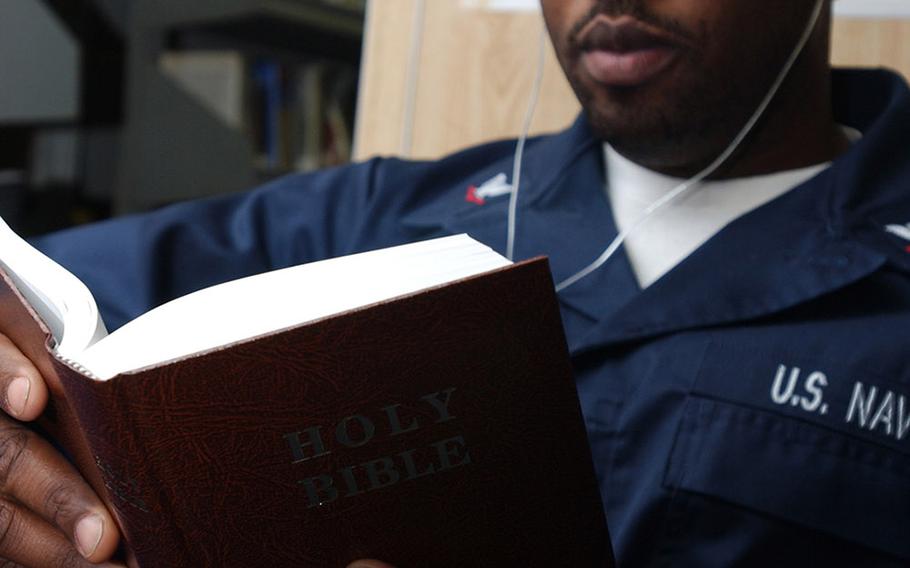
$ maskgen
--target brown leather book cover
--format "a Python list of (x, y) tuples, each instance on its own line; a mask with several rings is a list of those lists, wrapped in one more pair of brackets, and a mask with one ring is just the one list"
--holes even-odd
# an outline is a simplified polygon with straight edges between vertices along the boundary
[(286, 566), (341, 567), (358, 558), (381, 558), (402, 568), (432, 566), (612, 566), (610, 544), (548, 266), (542, 258), (153, 367), (97, 382), (53, 356), (47, 331), (5, 277), (0, 295), (0, 328), (30, 356), (49, 380), (53, 396), (50, 425), (115, 512), (129, 546), (142, 566)]

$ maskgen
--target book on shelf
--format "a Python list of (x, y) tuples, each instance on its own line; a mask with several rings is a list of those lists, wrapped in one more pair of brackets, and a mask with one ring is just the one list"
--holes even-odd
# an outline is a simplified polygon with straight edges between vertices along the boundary
[(343, 566), (356, 558), (377, 557), (401, 566), (611, 566), (610, 544), (547, 261), (542, 258), (514, 264), (463, 234), (291, 267), (214, 286), (168, 302), (108, 334), (87, 286), (0, 224), (0, 328), (41, 370), (52, 396), (44, 427), (62, 444), (117, 518), (128, 547), (141, 566)]
[(268, 56), (249, 57), (240, 51), (224, 50), (187, 50), (166, 52), (159, 57), (159, 69), (204, 110), (219, 118), (227, 127), (248, 137), (257, 169), (268, 175), (279, 174), (295, 170), (308, 171), (342, 164), (350, 160), (353, 125), (352, 113), (357, 77), (356, 69), (350, 64), (317, 60), (290, 61)]

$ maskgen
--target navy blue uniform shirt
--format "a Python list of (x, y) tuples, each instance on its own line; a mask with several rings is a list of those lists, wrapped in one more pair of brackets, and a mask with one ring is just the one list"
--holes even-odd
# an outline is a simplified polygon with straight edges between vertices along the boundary
[[(621, 255), (559, 296), (614, 549), (621, 566), (673, 566), (792, 565), (897, 566), (910, 564), (910, 231), (910, 93), (899, 77), (882, 71), (838, 71), (833, 77), (836, 121), (860, 130), (864, 137), (830, 167), (793, 190), (734, 221), (645, 291), (639, 289), (627, 259)], [(436, 162), (418, 163), (384, 158), (308, 175), (291, 176), (251, 192), (174, 206), (151, 214), (120, 219), (39, 239), (37, 244), (84, 280), (97, 296), (106, 321), (113, 328), (164, 301), (214, 283), (278, 267), (463, 231), (503, 252), (505, 247), (507, 195), (479, 202), (468, 197), (467, 189), (510, 169), (515, 143), (507, 140), (471, 149)], [(516, 258), (547, 254), (558, 282), (594, 260), (617, 233), (605, 192), (601, 145), (581, 118), (564, 133), (532, 139), (526, 149), (518, 211)]]

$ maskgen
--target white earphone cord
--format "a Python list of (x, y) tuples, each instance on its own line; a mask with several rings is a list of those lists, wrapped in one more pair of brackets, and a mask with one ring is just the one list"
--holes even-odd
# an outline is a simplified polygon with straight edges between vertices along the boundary
[[(620, 232), (597, 259), (580, 271), (560, 282), (556, 286), (556, 291), (560, 292), (594, 272), (609, 260), (630, 234), (639, 228), (650, 216), (716, 171), (736, 150), (752, 130), (764, 114), (808, 42), (817, 25), (825, 0), (817, 0), (806, 29), (766, 95), (753, 114), (728, 147), (706, 168), (650, 204), (627, 229)], [(543, 71), (545, 36), (542, 31), (540, 39), (540, 48), (537, 75), (521, 135), (518, 140), (513, 165), (512, 187), (508, 213), (507, 258), (513, 260), (518, 193), (523, 152), (541, 87)]]
[(524, 147), (530, 128), (541, 90), (544, 71), (546, 48), (546, 30), (542, 27), (539, 36), (537, 69), (532, 89), (532, 93), (525, 116), (521, 135), (518, 140), (513, 161), (512, 183), (508, 211), (507, 239), (506, 256), (510, 261), (514, 259), (514, 249), (518, 188), (520, 181)]

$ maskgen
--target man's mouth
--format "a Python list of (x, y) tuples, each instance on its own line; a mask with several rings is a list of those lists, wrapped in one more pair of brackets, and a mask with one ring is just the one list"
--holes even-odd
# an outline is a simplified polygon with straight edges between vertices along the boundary
[(615, 19), (597, 15), (579, 34), (582, 64), (593, 80), (606, 86), (623, 87), (632, 87), (646, 83), (666, 69), (675, 61), (681, 49), (681, 42), (671, 35), (631, 17), (625, 16)]

